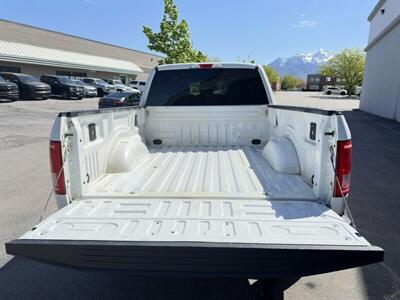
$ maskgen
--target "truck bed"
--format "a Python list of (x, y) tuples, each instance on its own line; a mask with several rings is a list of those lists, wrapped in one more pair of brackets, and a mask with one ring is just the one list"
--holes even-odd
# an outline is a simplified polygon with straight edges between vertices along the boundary
[[(256, 278), (294, 278), (355, 267), (382, 261), (383, 250), (372, 245), (339, 215), (342, 211), (335, 201), (333, 181), (335, 172), (331, 164), (331, 148), (352, 137), (343, 117), (335, 112), (269, 105), (275, 102), (262, 68), (252, 65), (218, 64), (217, 69), (200, 70), (202, 78), (193, 77), (198, 65), (158, 66), (149, 78), (161, 77), (159, 97), (149, 97), (156, 102), (147, 102), (148, 88), (141, 98), (141, 107), (64, 113), (59, 115), (53, 127), (51, 137), (51, 167), (57, 203), (61, 209), (18, 238), (6, 244), (7, 253), (74, 267), (127, 270), (140, 274)], [(301, 168), (281, 168), (275, 163), (275, 168), (302, 173), (297, 175), (279, 173), (273, 170), (262, 154), (264, 147), (272, 155), (271, 162), (293, 162)], [(289, 139), (289, 143), (273, 146), (273, 138)], [(169, 88), (184, 77), (180, 91)], [(204, 85), (198, 92), (187, 79), (197, 86), (200, 79)], [(175, 73), (181, 73), (173, 81), (167, 72)], [(210, 72), (209, 81), (202, 77)], [(315, 188), (309, 182), (314, 176)]]
[(92, 187), (90, 193), (86, 196), (118, 194), (126, 194), (138, 196), (156, 196), (162, 194), (163, 197), (181, 197), (202, 198), (257, 199), (315, 199), (311, 185), (307, 183), (301, 175), (282, 174), (275, 171), (264, 158), (262, 154), (263, 146), (245, 146), (241, 147), (227, 146), (181, 146), (179, 147), (154, 147), (149, 149), (150, 153), (142, 162), (131, 171), (126, 173), (109, 173), (104, 176)]

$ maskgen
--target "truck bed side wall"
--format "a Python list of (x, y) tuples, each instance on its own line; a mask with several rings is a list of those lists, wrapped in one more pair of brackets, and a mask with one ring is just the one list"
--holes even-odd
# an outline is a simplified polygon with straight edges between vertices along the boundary
[(328, 204), (332, 198), (334, 182), (334, 171), (331, 161), (331, 154), (330, 147), (333, 147), (335, 154), (337, 141), (340, 140), (352, 139), (344, 117), (333, 112), (315, 111), (311, 109), (297, 109), (278, 108), (270, 107), (268, 111), (268, 124), (270, 136), (279, 136), (288, 138), (294, 145), (299, 159), (301, 174), (306, 181), (313, 186), (313, 192), (315, 196)]
[(135, 125), (135, 120), (139, 110), (129, 109), (121, 110), (103, 110), (96, 113), (87, 113), (63, 117), (59, 129), (63, 142), (69, 147), (65, 157), (66, 161), (64, 168), (65, 177), (67, 182), (67, 200), (70, 201), (80, 197), (90, 190), (92, 185), (105, 174), (107, 167), (107, 163), (111, 152), (116, 141), (122, 138), (133, 138), (138, 135), (138, 129)]

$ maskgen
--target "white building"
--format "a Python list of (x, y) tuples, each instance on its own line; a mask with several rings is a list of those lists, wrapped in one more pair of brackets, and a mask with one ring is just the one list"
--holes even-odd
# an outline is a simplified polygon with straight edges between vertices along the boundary
[(370, 27), (368, 44), (365, 50), (367, 52), (366, 61), (366, 66), (360, 105), (361, 110), (383, 117), (396, 120), (400, 122), (400, 0), (380, 0), (375, 7), (369, 16)]
[(153, 54), (109, 44), (50, 30), (0, 19), (0, 72), (11, 72), (31, 74), (39, 78), (45, 74), (59, 75), (75, 77), (93, 77), (111, 79), (121, 79), (124, 83), (134, 79), (145, 80), (150, 72), (158, 63), (160, 56)]

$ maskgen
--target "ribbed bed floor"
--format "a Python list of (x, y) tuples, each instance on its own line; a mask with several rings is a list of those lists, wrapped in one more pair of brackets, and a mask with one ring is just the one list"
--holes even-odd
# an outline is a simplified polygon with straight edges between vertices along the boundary
[(195, 147), (155, 147), (150, 150), (150, 154), (138, 165), (132, 171), (125, 173), (107, 174), (94, 186), (89, 195), (105, 193), (144, 194), (151, 196), (161, 193), (165, 196), (177, 197), (186, 195), (192, 197), (234, 197), (265, 198), (265, 194), (270, 199), (281, 199), (290, 198), (313, 199), (312, 189), (310, 185), (305, 182), (302, 176), (298, 175), (281, 174), (272, 169), (262, 155), (262, 147), (247, 146), (243, 147), (227, 147), (197, 146)]

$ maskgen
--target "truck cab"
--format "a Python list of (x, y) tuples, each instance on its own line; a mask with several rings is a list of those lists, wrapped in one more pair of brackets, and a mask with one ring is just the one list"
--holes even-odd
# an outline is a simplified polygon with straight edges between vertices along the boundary
[(84, 87), (80, 85), (74, 83), (70, 78), (62, 76), (52, 75), (41, 75), (40, 81), (47, 84), (50, 86), (52, 95), (61, 97), (64, 99), (72, 99), (74, 98), (79, 100), (83, 98), (85, 95)]
[(15, 83), (18, 87), (20, 96), (23, 99), (47, 99), (50, 95), (50, 87), (49, 85), (39, 81), (38, 79), (31, 75), (27, 74), (16, 73), (0, 72), (0, 76), (11, 82)]

